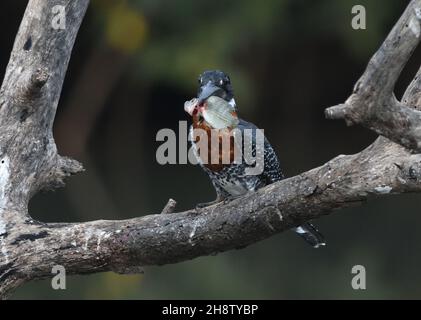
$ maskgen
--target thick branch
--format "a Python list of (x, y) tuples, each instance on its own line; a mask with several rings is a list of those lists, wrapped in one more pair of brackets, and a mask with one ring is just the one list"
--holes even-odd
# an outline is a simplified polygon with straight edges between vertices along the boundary
[[(121, 221), (98, 221), (76, 224), (43, 224), (32, 222), (23, 224), (3, 238), (3, 247), (8, 253), (8, 259), (10, 266), (0, 272), (1, 281), (13, 283), (23, 277), (36, 278), (50, 277), (52, 266), (59, 264), (64, 265), (69, 274), (77, 274), (111, 270), (119, 272), (132, 272), (146, 265), (159, 265), (177, 262), (236, 248), (241, 248), (306, 221), (331, 212), (331, 210), (357, 204), (371, 196), (379, 196), (392, 193), (421, 192), (421, 155), (412, 155), (403, 148), (395, 144), (376, 143), (358, 154), (349, 156), (339, 156), (320, 167), (299, 175), (271, 185), (263, 189), (227, 204), (208, 207), (199, 211), (193, 210), (179, 213), (150, 215), (140, 218)], [(37, 268), (32, 267), (36, 260)]]
[[(4, 272), (10, 275), (9, 264), (15, 265), (16, 261), (10, 260), (6, 246), (8, 235), (18, 232), (26, 233), (23, 223), (31, 223), (27, 211), (28, 201), (38, 190), (62, 185), (64, 177), (82, 170), (82, 166), (77, 161), (58, 156), (52, 133), (53, 122), (63, 83), (75, 38), (88, 4), (88, 0), (31, 0), (28, 4), (16, 38), (0, 91), (0, 250), (0, 288), (3, 287)], [(65, 29), (57, 29), (53, 27), (53, 20), (57, 15), (57, 9), (65, 8)], [(19, 277), (13, 285), (21, 282), (28, 277)], [(23, 254), (17, 248), (15, 254)]]

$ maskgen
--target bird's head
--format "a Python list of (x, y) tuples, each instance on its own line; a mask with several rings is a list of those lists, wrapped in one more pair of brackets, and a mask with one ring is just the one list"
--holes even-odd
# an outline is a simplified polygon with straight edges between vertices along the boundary
[(238, 117), (236, 111), (236, 107), (230, 79), (223, 71), (216, 70), (214, 71), (205, 71), (198, 77), (199, 86), (196, 98), (185, 103), (185, 111), (189, 113), (199, 125), (204, 119), (207, 124), (213, 128), (220, 129), (230, 127), (235, 127), (238, 123)]
[(229, 103), (235, 108), (235, 105), (232, 87), (230, 79), (228, 75), (221, 71), (218, 70), (206, 71), (201, 74), (198, 79), (199, 85), (197, 96), (199, 105), (212, 96), (216, 96), (221, 98), (225, 100)]

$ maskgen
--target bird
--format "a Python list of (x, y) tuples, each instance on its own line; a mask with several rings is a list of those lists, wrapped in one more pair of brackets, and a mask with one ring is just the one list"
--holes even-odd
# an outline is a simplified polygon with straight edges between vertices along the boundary
[[(258, 165), (256, 156), (262, 153), (257, 146), (257, 126), (238, 117), (238, 110), (234, 97), (233, 88), (230, 77), (221, 70), (208, 70), (199, 75), (197, 97), (185, 103), (184, 109), (192, 118), (192, 124), (189, 131), (190, 140), (192, 144), (193, 153), (202, 169), (207, 173), (216, 192), (217, 196), (214, 201), (198, 204), (199, 208), (222, 202), (228, 202), (249, 192), (253, 192), (270, 184), (284, 179), (279, 160), (277, 155), (266, 137), (263, 137), (263, 166), (258, 174), (248, 174), (251, 168)], [(325, 245), (324, 237), (311, 222), (306, 222), (292, 229), (308, 243), (315, 248)], [(247, 130), (251, 131), (251, 149), (252, 157), (256, 159), (255, 163), (249, 164), (242, 153), (239, 162), (235, 157), (235, 148), (244, 148), (245, 137)], [(193, 136), (196, 129), (201, 129), (206, 132), (208, 149), (205, 153), (198, 147), (201, 137)], [(211, 134), (216, 133), (218, 143), (211, 143)], [(216, 147), (217, 161), (211, 161), (211, 155)], [(224, 138), (229, 142), (229, 148), (222, 148), (222, 142)], [(234, 132), (241, 135), (240, 143), (236, 143)]]

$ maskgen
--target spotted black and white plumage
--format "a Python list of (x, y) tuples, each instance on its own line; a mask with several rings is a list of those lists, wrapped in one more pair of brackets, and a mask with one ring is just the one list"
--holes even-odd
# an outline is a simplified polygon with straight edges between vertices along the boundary
[[(264, 168), (262, 173), (258, 175), (247, 175), (246, 168), (250, 168), (255, 166), (255, 163), (247, 164), (243, 156), (241, 163), (234, 163), (224, 166), (222, 170), (218, 171), (213, 171), (203, 164), (200, 157), (198, 156), (194, 142), (193, 145), (193, 152), (201, 167), (209, 176), (217, 193), (219, 199), (233, 198), (244, 194), (249, 191), (255, 191), (262, 187), (279, 180), (283, 179), (283, 178), (278, 159), (272, 147), (265, 137), (264, 146), (264, 154), (263, 158)], [(238, 127), (239, 131), (243, 134), (241, 141), (244, 141), (244, 129), (258, 130), (258, 128), (253, 124), (240, 119)], [(256, 157), (255, 138), (252, 141), (252, 157)], [(190, 132), (190, 136), (192, 136), (192, 126)], [(252, 135), (253, 139), (256, 135)]]
[[(263, 161), (264, 167), (262, 173), (257, 175), (250, 175), (246, 174), (246, 169), (255, 166), (255, 163), (247, 164), (243, 156), (241, 163), (233, 163), (226, 165), (220, 170), (210, 170), (212, 168), (203, 164), (193, 141), (193, 152), (202, 168), (208, 175), (217, 193), (217, 199), (209, 204), (237, 197), (243, 195), (248, 192), (252, 192), (284, 178), (277, 155), (266, 137), (264, 139), (264, 150)], [(198, 100), (204, 100), (211, 95), (216, 95), (225, 99), (234, 110), (236, 110), (235, 102), (229, 77), (220, 71), (205, 71), (199, 78), (200, 87), (198, 91)], [(325, 244), (323, 237), (311, 223), (307, 222), (298, 227), (293, 230), (315, 248)], [(241, 143), (244, 143), (244, 133), (247, 128), (253, 132), (252, 137), (252, 158), (256, 157), (256, 141), (256, 136), (255, 132), (259, 129), (252, 123), (239, 119), (238, 130), (242, 135)], [(193, 135), (193, 125), (190, 130), (190, 135)], [(210, 84), (213, 89), (209, 89)], [(244, 150), (242, 145), (240, 150)], [(208, 88), (204, 87), (208, 85)]]

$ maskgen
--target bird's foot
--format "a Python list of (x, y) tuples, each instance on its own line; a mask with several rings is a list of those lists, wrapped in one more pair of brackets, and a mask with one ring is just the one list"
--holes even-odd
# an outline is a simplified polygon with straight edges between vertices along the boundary
[(237, 196), (230, 196), (226, 198), (225, 198), (222, 200), (223, 204), (226, 204), (243, 196), (244, 195), (239, 195)]
[(200, 203), (196, 205), (196, 209), (200, 209), (206, 207), (214, 205), (225, 201), (226, 200), (220, 197), (218, 197), (213, 201), (212, 201), (204, 203)]
[(195, 209), (197, 210), (202, 208), (218, 204), (226, 204), (236, 199), (241, 197), (241, 195), (237, 196), (229, 196), (224, 198), (220, 197), (218, 197), (213, 201), (204, 203), (200, 203), (196, 205)]
[(225, 204), (226, 203), (225, 201), (229, 198), (222, 197), (218, 195), (215, 200), (208, 202), (200, 203), (196, 204), (196, 210), (201, 209), (207, 207), (208, 207), (221, 203)]

